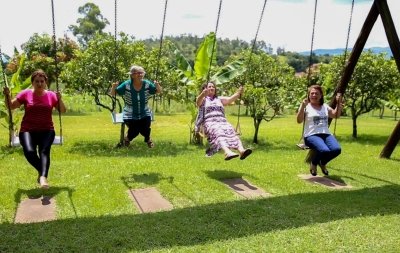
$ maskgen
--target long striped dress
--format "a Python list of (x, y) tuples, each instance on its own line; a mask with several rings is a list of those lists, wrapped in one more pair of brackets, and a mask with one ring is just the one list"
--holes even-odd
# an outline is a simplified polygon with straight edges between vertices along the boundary
[(211, 156), (220, 150), (224, 146), (233, 149), (238, 149), (240, 141), (233, 127), (227, 120), (225, 116), (224, 106), (219, 98), (217, 97), (214, 98), (206, 97), (203, 103), (204, 108), (203, 109), (205, 113), (203, 119), (203, 124), (206, 136), (210, 146), (207, 151), (207, 155)]

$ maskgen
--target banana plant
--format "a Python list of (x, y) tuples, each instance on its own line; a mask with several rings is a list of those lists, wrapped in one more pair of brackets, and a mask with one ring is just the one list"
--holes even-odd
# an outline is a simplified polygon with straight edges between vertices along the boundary
[[(228, 64), (221, 67), (216, 66), (216, 55), (217, 47), (216, 36), (214, 32), (210, 32), (204, 39), (197, 50), (193, 66), (192, 66), (187, 58), (183, 55), (179, 49), (175, 48), (174, 52), (175, 58), (175, 70), (181, 75), (181, 82), (190, 87), (189, 90), (193, 92), (197, 92), (197, 89), (200, 88), (201, 84), (207, 81), (212, 81), (219, 85), (228, 83), (236, 77), (244, 73), (245, 69), (243, 65), (243, 59), (238, 59)], [(193, 101), (190, 98), (189, 101)]]
[[(177, 48), (174, 50), (175, 60), (175, 68), (181, 78), (181, 82), (188, 87), (189, 96), (186, 97), (186, 101), (189, 109), (193, 109), (191, 106), (193, 100), (202, 84), (208, 81), (212, 81), (219, 85), (223, 85), (228, 83), (245, 72), (245, 68), (243, 65), (243, 59), (238, 59), (228, 64), (221, 67), (216, 66), (216, 54), (217, 44), (215, 32), (211, 32), (204, 38), (197, 51), (194, 61), (194, 65), (192, 66), (182, 53)], [(197, 117), (196, 113), (192, 113), (190, 132), (194, 135), (191, 139), (195, 143), (200, 143), (203, 141), (196, 134), (194, 130), (193, 123)]]
[[(9, 88), (10, 90), (10, 95), (16, 94), (22, 90), (27, 88), (31, 85), (30, 78), (22, 80), (20, 75), (22, 70), (23, 70), (24, 64), (26, 58), (25, 53), (16, 58), (19, 58), (17, 71), (12, 75)], [(1, 100), (0, 107), (0, 119), (5, 119), (2, 121), (0, 123), (4, 128), (10, 129), (10, 137), (18, 131), (17, 127), (21, 118), (17, 111), (11, 111), (11, 115), (9, 115), (8, 111), (4, 102), (4, 95)], [(9, 120), (12, 119), (12, 123), (11, 120)]]

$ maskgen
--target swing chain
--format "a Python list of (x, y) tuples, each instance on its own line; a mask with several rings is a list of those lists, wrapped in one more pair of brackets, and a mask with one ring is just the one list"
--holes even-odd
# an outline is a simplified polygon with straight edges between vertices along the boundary
[[(158, 76), (160, 67), (160, 63), (162, 55), (163, 42), (164, 36), (164, 31), (166, 19), (167, 9), (168, 4), (168, 0), (165, 0), (163, 16), (162, 29), (161, 28), (160, 42), (159, 49), (157, 57), (157, 62), (155, 74), (155, 80), (158, 81)], [(152, 104), (152, 119), (154, 119), (154, 111), (156, 98), (156, 94), (154, 94), (152, 98), (153, 99)]]
[(313, 24), (312, 28), (311, 45), (310, 49), (309, 62), (307, 78), (308, 86), (310, 85), (311, 81), (311, 71), (312, 59), (313, 51), (315, 30), (316, 20), (317, 10), (317, 6), (318, 0), (315, 0), (314, 9)]
[[(246, 65), (249, 69), (252, 59), (252, 57), (256, 47), (256, 44), (259, 32), (262, 22), (264, 14), (267, 1), (268, 0), (265, 0), (263, 4), (263, 5), (260, 17), (257, 28), (256, 32), (252, 45), (248, 60)], [(241, 135), (240, 122), (240, 117), (241, 99), (242, 95), (241, 93), (239, 97), (238, 114), (237, 119), (236, 132), (240, 135)], [(253, 85), (254, 83), (254, 77), (253, 79)]]
[(215, 41), (214, 39), (212, 49), (211, 56), (208, 70), (207, 79), (207, 84), (210, 80), (210, 74), (213, 60), (214, 54), (215, 49), (217, 40), (217, 34), (219, 23), (223, 0), (220, 0), (219, 5), (218, 13), (217, 18), (217, 20), (215, 30)]
[[(52, 19), (53, 37), (52, 36), (53, 43), (53, 54), (55, 66), (55, 76), (56, 90), (58, 93), (60, 92), (58, 80), (59, 71), (57, 61), (57, 43), (56, 39), (55, 20), (54, 2), (55, 1), (51, 0), (52, 15)], [(58, 115), (60, 128), (59, 133), (60, 131), (60, 140), (61, 140), (60, 144), (62, 145), (63, 141), (62, 140), (62, 123), (61, 116), (60, 103), (58, 99), (57, 107), (58, 111)]]

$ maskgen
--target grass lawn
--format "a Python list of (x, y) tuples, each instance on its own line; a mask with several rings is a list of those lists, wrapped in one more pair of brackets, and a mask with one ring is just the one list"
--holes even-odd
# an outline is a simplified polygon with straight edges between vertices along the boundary
[[(35, 170), (28, 164), (19, 148), (6, 149), (7, 136), (5, 127), (0, 129), (0, 142), (2, 146), (0, 157), (0, 252), (130, 252), (141, 251), (164, 252), (400, 252), (400, 146), (396, 148), (390, 159), (378, 159), (379, 154), (397, 122), (391, 118), (361, 117), (358, 123), (359, 140), (351, 139), (352, 123), (347, 117), (338, 120), (336, 133), (342, 146), (342, 154), (328, 165), (331, 177), (352, 186), (352, 189), (336, 190), (302, 181), (297, 174), (308, 174), (308, 166), (303, 162), (306, 152), (297, 149), (295, 145), (301, 134), (301, 125), (295, 123), (295, 116), (285, 116), (261, 125), (258, 146), (251, 143), (254, 131), (251, 118), (241, 117), (242, 140), (255, 151), (244, 161), (237, 159), (225, 162), (221, 153), (209, 158), (204, 157), (205, 148), (189, 144), (189, 125), (190, 115), (182, 114), (170, 116), (157, 115), (152, 127), (152, 134), (155, 144), (155, 149), (148, 149), (141, 136), (135, 139), (129, 148), (115, 148), (119, 135), (119, 125), (113, 125), (109, 113), (100, 112), (81, 116), (63, 116), (63, 133), (66, 143), (62, 146), (53, 146), (49, 182), (51, 187), (46, 194), (55, 197), (57, 206), (57, 221), (29, 224), (13, 224), (18, 203), (29, 196), (39, 196), (44, 192), (37, 187)], [(154, 187), (174, 205), (174, 210), (141, 215), (128, 196), (127, 189)], [(235, 194), (218, 179), (242, 177), (273, 195), (267, 198), (245, 199)], [(236, 124), (236, 116), (228, 116), (231, 122)], [(58, 129), (58, 119), (55, 115), (55, 124)]]

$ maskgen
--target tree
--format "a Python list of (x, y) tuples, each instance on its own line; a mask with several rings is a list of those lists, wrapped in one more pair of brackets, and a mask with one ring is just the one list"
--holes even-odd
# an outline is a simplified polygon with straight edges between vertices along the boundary
[[(116, 42), (113, 36), (106, 34), (97, 34), (89, 43), (86, 50), (77, 54), (77, 57), (69, 62), (60, 77), (67, 85), (67, 88), (72, 92), (86, 93), (93, 97), (95, 104), (111, 112), (122, 112), (122, 103), (118, 97), (112, 97), (109, 92), (112, 82), (124, 80), (129, 78), (128, 71), (132, 63), (143, 66), (148, 74), (146, 78), (152, 80), (156, 78), (156, 62), (158, 50), (147, 50), (145, 46), (142, 42), (133, 42), (129, 37), (124, 34), (120, 34), (120, 39)], [(174, 72), (168, 67), (166, 59), (161, 57), (158, 77), (164, 78), (163, 82), (167, 83), (174, 78), (168, 79)], [(120, 141), (122, 141), (124, 136), (123, 125), (121, 123), (121, 132)]]
[(110, 23), (107, 19), (103, 17), (98, 6), (93, 3), (88, 2), (84, 5), (79, 7), (78, 10), (79, 14), (83, 15), (83, 18), (78, 18), (76, 22), (79, 25), (70, 25), (69, 28), (72, 32), (74, 36), (78, 37), (78, 42), (84, 47), (86, 47), (91, 39), (93, 39), (96, 33), (102, 33), (103, 29)]
[[(23, 53), (21, 54), (15, 50), (14, 55), (7, 66), (7, 72), (12, 73), (16, 73), (18, 69), (20, 71), (19, 76), (23, 79), (29, 78), (32, 72), (38, 69), (44, 70), (47, 74), (49, 78), (49, 87), (54, 80), (61, 71), (65, 63), (69, 61), (75, 57), (75, 54), (79, 47), (74, 41), (66, 37), (64, 38), (59, 38), (56, 43), (57, 50), (56, 55), (57, 61), (58, 73), (56, 73), (54, 58), (53, 40), (49, 35), (45, 33), (41, 35), (34, 33), (29, 39), (29, 40), (22, 45)], [(21, 55), (25, 55), (23, 68), (21, 69), (19, 64)]]
[[(295, 79), (294, 69), (287, 64), (276, 59), (264, 52), (259, 51), (252, 54), (251, 61), (247, 61), (246, 70), (245, 74), (234, 80), (238, 83), (246, 84), (245, 90), (246, 90), (245, 94), (243, 98), (244, 102), (248, 107), (253, 121), (254, 128), (253, 143), (258, 143), (258, 135), (260, 124), (264, 121), (268, 122), (274, 119), (277, 115), (281, 113), (286, 103), (286, 98), (289, 96), (288, 87), (293, 83), (299, 82)], [(245, 59), (250, 59), (249, 50), (243, 53)]]
[[(357, 138), (357, 118), (361, 115), (375, 109), (379, 108), (380, 100), (388, 100), (388, 97), (398, 84), (400, 80), (400, 76), (393, 60), (387, 60), (385, 54), (373, 54), (370, 50), (361, 55), (352, 77), (349, 83), (344, 96), (346, 102), (346, 108), (350, 111), (353, 123), (353, 130), (352, 134), (353, 138)], [(332, 63), (321, 68), (321, 72), (322, 82), (329, 87), (333, 87), (339, 82), (343, 64), (343, 57), (335, 57)]]
[[(196, 119), (196, 111), (193, 106), (193, 102), (201, 85), (205, 82), (210, 81), (214, 81), (217, 85), (227, 83), (243, 73), (244, 69), (242, 66), (242, 59), (237, 59), (219, 68), (216, 63), (216, 52), (217, 45), (215, 32), (211, 32), (205, 37), (197, 50), (193, 67), (181, 52), (180, 50), (176, 49), (174, 50), (175, 58), (175, 69), (181, 78), (181, 82), (187, 86), (188, 95), (185, 100), (189, 107), (192, 113), (192, 117), (190, 126), (191, 136), (191, 141), (198, 144), (202, 142), (201, 136), (197, 133), (195, 133), (193, 125)], [(220, 90), (223, 91), (223, 85)]]

